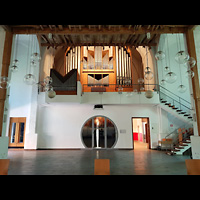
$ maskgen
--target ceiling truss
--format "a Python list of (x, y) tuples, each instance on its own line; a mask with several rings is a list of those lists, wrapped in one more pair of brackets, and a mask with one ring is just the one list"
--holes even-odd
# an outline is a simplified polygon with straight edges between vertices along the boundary
[(136, 46), (156, 46), (159, 41), (160, 35), (166, 33), (185, 33), (189, 29), (193, 29), (196, 25), (1, 25), (6, 31), (10, 31), (14, 34), (37, 34), (42, 46), (50, 47), (56, 48), (60, 46), (64, 47), (73, 46)]

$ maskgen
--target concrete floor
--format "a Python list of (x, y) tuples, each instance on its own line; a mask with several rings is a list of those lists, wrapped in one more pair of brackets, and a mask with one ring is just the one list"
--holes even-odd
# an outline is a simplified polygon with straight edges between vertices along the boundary
[(9, 160), (10, 158), (10, 164), (9, 168), (8, 175), (94, 175), (94, 159), (98, 158), (101, 159), (110, 159), (110, 163), (111, 175), (186, 175), (185, 159), (189, 159), (189, 156), (167, 156), (164, 152), (153, 150), (148, 150), (142, 145), (135, 144), (135, 150), (39, 150), (35, 151), (15, 150), (9, 150), (8, 155)]

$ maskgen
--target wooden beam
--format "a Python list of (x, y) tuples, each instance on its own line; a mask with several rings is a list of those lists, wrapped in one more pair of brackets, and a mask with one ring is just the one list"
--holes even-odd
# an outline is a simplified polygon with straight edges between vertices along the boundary
[(1, 25), (2, 28), (6, 31), (7, 31), (11, 32), (11, 28), (7, 25)]
[[(8, 77), (8, 73), (9, 69), (11, 54), (12, 46), (13, 34), (11, 32), (7, 31), (6, 30), (6, 34), (4, 44), (3, 56), (2, 63), (2, 69), (1, 76), (3, 76)], [(4, 105), (6, 97), (6, 89), (0, 89), (0, 138), (2, 135), (2, 129), (3, 121), (4, 109)]]
[[(129, 47), (135, 46), (135, 43), (129, 44), (131, 43), (93, 43), (89, 42), (91, 43), (59, 43), (55, 44), (51, 43), (53, 44), (47, 43), (41, 43), (41, 46), (52, 47), (67, 46), (72, 46), (70, 47), (77, 46), (131, 46)], [(155, 46), (158, 44), (151, 42), (153, 43), (141, 43), (138, 45), (136, 46)]]
[(186, 27), (164, 27), (161, 29), (150, 30), (144, 27), (138, 26), (137, 29), (130, 29), (126, 27), (119, 27), (121, 28), (117, 31), (113, 30), (109, 30), (109, 28), (100, 27), (99, 29), (94, 29), (85, 27), (80, 30), (81, 29), (72, 29), (70, 25), (67, 27), (63, 27), (63, 29), (56, 29), (56, 30), (49, 28), (51, 27), (46, 27), (42, 29), (29, 28), (17, 27), (13, 27), (12, 32), (13, 30), (13, 34), (46, 34), (53, 33), (51, 34), (70, 35), (80, 35), (84, 34), (95, 35), (106, 34), (111, 35), (130, 34), (144, 34), (148, 32), (150, 32), (153, 34), (175, 33), (184, 33), (188, 30), (187, 29)]
[(11, 54), (12, 46), (13, 34), (11, 32), (7, 31), (6, 32), (6, 33), (4, 45), (3, 57), (2, 62), (2, 69), (1, 76), (5, 76), (8, 77), (9, 66), (10, 64)]
[[(195, 102), (196, 114), (196, 118), (198, 130), (198, 134), (200, 137), (200, 92), (199, 81), (198, 68), (197, 64), (190, 70), (194, 71), (195, 75), (192, 79), (193, 97)], [(197, 59), (195, 45), (193, 30), (189, 29), (188, 29), (186, 33), (186, 38), (188, 50), (189, 55), (195, 59), (196, 61)]]
[(190, 25), (188, 28), (188, 29), (193, 31), (197, 26), (198, 25)]

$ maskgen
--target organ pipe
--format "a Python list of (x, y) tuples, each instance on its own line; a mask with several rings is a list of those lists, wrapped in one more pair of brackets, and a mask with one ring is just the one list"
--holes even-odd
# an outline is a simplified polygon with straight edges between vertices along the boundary
[(122, 46), (121, 48), (121, 75), (122, 83), (120, 84), (123, 84), (124, 72), (123, 67), (124, 69), (123, 62), (123, 52), (124, 50)]

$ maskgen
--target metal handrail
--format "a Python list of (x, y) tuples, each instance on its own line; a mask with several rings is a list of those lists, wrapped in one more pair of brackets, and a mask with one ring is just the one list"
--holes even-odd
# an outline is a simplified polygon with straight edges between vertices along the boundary
[[(182, 106), (191, 111), (192, 109), (181, 102), (174, 99), (168, 95), (164, 94), (166, 93), (160, 92), (160, 94), (161, 94), (173, 100), (171, 101), (173, 102), (168, 102), (171, 103), (173, 105), (175, 105), (175, 101), (176, 102), (180, 105), (180, 109), (181, 109), (181, 105)], [(188, 102), (188, 103), (190, 106), (192, 105)], [(161, 99), (161, 98), (160, 97), (160, 99)]]
[[(174, 146), (176, 146), (183, 142), (187, 139), (189, 139), (189, 136), (194, 134), (193, 133), (193, 131), (191, 134), (190, 129), (194, 127), (191, 125), (185, 125), (183, 126), (182, 126), (178, 128), (166, 136), (165, 135), (165, 140), (171, 136), (171, 137), (172, 141)], [(179, 139), (179, 134), (178, 130), (181, 129), (183, 129), (184, 127), (185, 131), (188, 130), (183, 136), (182, 134), (182, 140)], [(174, 133), (175, 138), (173, 137), (172, 136)]]
[(186, 129), (191, 128), (192, 125), (190, 125), (186, 124), (188, 125), (183, 125), (173, 131), (164, 137), (166, 138), (164, 139), (167, 139), (170, 135), (175, 134), (179, 134), (177, 133), (178, 129), (182, 128), (180, 129), (185, 128)]
[(175, 96), (179, 98), (179, 100), (185, 101), (187, 103), (191, 104), (191, 103), (177, 95), (167, 89), (160, 85), (159, 86), (159, 90), (160, 92), (160, 88), (161, 88)]

